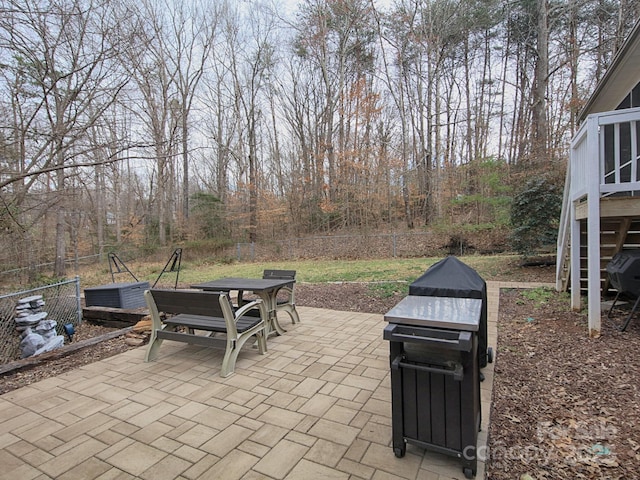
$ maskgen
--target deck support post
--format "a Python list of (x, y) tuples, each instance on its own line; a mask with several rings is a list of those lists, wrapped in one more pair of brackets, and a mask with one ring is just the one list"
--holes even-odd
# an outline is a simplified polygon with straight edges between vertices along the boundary
[(586, 171), (597, 177), (597, 181), (588, 181), (587, 188), (587, 270), (588, 280), (587, 284), (588, 304), (588, 325), (590, 338), (600, 336), (601, 324), (601, 294), (600, 261), (600, 185), (603, 181), (600, 166), (601, 151), (604, 147), (600, 142), (599, 120), (595, 114), (587, 118), (588, 138), (588, 151), (593, 154), (587, 159), (590, 164)]

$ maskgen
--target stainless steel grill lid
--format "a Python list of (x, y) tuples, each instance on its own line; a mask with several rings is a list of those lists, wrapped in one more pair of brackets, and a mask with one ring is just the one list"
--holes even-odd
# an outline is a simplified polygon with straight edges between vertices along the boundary
[(482, 300), (473, 298), (434, 297), (409, 295), (402, 299), (399, 303), (386, 313), (384, 317), (387, 322), (409, 325), (450, 329), (457, 330), (478, 331), (482, 310)]

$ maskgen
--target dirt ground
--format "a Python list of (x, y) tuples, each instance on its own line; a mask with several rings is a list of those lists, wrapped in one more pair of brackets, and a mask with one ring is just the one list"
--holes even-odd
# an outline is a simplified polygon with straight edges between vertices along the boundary
[[(493, 403), (487, 460), (487, 478), (494, 480), (535, 479), (637, 479), (640, 462), (640, 361), (640, 313), (625, 332), (619, 332), (604, 319), (602, 335), (596, 339), (588, 339), (586, 315), (570, 312), (568, 296), (538, 289), (531, 293), (515, 290), (503, 290), (501, 294), (498, 329), (498, 345), (493, 346), (496, 355)], [(297, 305), (384, 314), (402, 298), (405, 290), (390, 294), (373, 286), (356, 283), (295, 285)], [(0, 376), (0, 394), (36, 381), (121, 352), (130, 348), (121, 336), (38, 366)], [(550, 282), (553, 277), (553, 267), (524, 270), (517, 280)], [(85, 323), (77, 331), (77, 341), (112, 330)], [(626, 313), (616, 313), (615, 320), (620, 323)]]

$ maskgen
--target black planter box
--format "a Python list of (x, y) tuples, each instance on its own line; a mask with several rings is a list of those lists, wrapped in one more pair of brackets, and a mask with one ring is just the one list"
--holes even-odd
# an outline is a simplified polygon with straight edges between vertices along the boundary
[(147, 306), (144, 297), (144, 291), (150, 288), (149, 282), (133, 282), (131, 283), (115, 283), (94, 287), (84, 289), (86, 306), (98, 306), (127, 309), (135, 309)]

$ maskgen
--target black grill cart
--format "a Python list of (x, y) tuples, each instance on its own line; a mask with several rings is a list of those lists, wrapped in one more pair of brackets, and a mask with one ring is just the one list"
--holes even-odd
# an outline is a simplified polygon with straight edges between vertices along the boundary
[(479, 366), (478, 357), (478, 333), (482, 309), (482, 299), (418, 296), (409, 295), (402, 300), (384, 316), (388, 324), (384, 330), (384, 339), (390, 342), (393, 450), (397, 457), (405, 456), (407, 443), (459, 458), (463, 465), (463, 472), (467, 478), (472, 478), (477, 473), (477, 435), (481, 422)]

